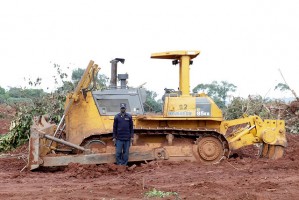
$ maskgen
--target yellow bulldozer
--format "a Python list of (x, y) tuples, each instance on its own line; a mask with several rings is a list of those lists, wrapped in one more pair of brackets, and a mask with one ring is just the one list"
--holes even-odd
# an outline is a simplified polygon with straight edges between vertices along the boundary
[(287, 145), (285, 126), (284, 120), (263, 120), (258, 116), (244, 116), (243, 118), (227, 121), (223, 119), (222, 112), (212, 99), (204, 93), (190, 93), (189, 88), (190, 65), (200, 52), (196, 51), (169, 51), (171, 52), (153, 53), (150, 58), (159, 59), (170, 59), (174, 65), (179, 64), (179, 85), (178, 90), (166, 89), (163, 98), (162, 114), (145, 113), (143, 105), (146, 98), (145, 89), (141, 87), (133, 88), (127, 86), (128, 74), (117, 74), (117, 66), (119, 62), (124, 63), (124, 59), (116, 58), (111, 61), (111, 78), (109, 88), (94, 91), (92, 86), (97, 73), (100, 69), (94, 62), (90, 61), (82, 77), (74, 91), (67, 95), (64, 113), (59, 125), (47, 123), (43, 118), (39, 121), (39, 125), (32, 128), (29, 145), (29, 169), (33, 170), (40, 167), (57, 166), (65, 166), (70, 163), (91, 164), (115, 163), (115, 147), (112, 140), (112, 133), (114, 116), (119, 112), (119, 105), (124, 102), (127, 106), (127, 112), (132, 115), (134, 126), (134, 137), (129, 155), (129, 162), (139, 161), (162, 160), (176, 161), (185, 160), (197, 161), (207, 164), (213, 164), (229, 157), (232, 151), (249, 145), (261, 144), (260, 156), (275, 159), (282, 157), (284, 153), (284, 149)]

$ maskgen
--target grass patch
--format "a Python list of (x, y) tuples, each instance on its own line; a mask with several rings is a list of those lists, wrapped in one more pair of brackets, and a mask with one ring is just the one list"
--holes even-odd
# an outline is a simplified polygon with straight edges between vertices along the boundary
[(174, 196), (178, 197), (178, 193), (176, 192), (166, 192), (158, 190), (157, 191), (154, 187), (152, 190), (145, 193), (145, 196), (148, 197), (157, 197), (162, 198), (170, 196)]

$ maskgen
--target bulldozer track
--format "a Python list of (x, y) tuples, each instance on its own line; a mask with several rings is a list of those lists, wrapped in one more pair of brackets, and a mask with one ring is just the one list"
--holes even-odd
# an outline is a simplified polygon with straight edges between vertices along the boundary
[[(223, 135), (214, 130), (199, 130), (177, 129), (172, 129), (158, 128), (156, 129), (134, 129), (134, 134), (138, 136), (165, 136), (166, 139), (168, 135), (172, 135), (176, 141), (185, 138), (193, 139), (194, 144), (198, 145), (197, 150), (200, 161), (207, 164), (219, 162), (224, 157), (229, 158), (229, 146), (226, 140)], [(85, 146), (90, 143), (94, 141), (101, 141), (105, 138), (111, 138), (113, 133), (108, 133), (106, 134), (95, 134), (90, 137), (85, 139), (80, 146)], [(175, 144), (171, 144), (171, 146), (176, 146)], [(105, 144), (108, 145), (110, 144)]]

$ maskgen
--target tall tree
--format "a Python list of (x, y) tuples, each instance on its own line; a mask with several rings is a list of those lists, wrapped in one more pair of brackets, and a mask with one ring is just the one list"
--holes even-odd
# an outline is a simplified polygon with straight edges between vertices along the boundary
[(72, 72), (72, 74), (71, 78), (75, 86), (76, 85), (77, 85), (84, 73), (84, 69), (80, 68), (76, 68), (78, 69), (74, 69)]
[(229, 92), (235, 92), (237, 87), (234, 84), (226, 82), (227, 81), (222, 81), (219, 83), (216, 81), (211, 82), (213, 83), (207, 84), (198, 84), (193, 90), (194, 93), (201, 92), (201, 91), (205, 93), (213, 99), (217, 105), (221, 108), (225, 108), (226, 102), (227, 97)]
[(0, 86), (0, 103), (3, 103), (7, 100), (8, 96), (6, 93), (5, 89)]
[(0, 86), (0, 95), (6, 94), (5, 93), (5, 89)]
[(109, 79), (106, 75), (102, 74), (98, 74), (97, 83), (98, 88), (96, 89), (102, 89), (107, 87), (108, 85), (108, 81)]
[(295, 92), (295, 91), (290, 88), (288, 84), (284, 83), (279, 83), (275, 86), (275, 90), (277, 90), (277, 89), (283, 92), (286, 91), (291, 91), (294, 96), (298, 102), (299, 100), (299, 98)]
[(11, 87), (7, 92), (7, 93), (9, 97), (18, 98), (37, 98), (41, 97), (44, 93), (43, 89), (26, 89), (15, 87)]
[(24, 98), (25, 96), (22, 88), (15, 87), (11, 87), (7, 92), (7, 95), (8, 93), (9, 97), (18, 98)]
[(144, 104), (144, 108), (145, 112), (161, 112), (162, 110), (162, 100), (160, 99), (156, 100), (157, 94), (156, 92), (148, 90), (146, 90), (146, 100)]

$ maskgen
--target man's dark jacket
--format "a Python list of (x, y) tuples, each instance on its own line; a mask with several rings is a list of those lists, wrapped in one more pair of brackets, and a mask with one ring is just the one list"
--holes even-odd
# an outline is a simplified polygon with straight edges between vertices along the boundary
[(130, 114), (126, 113), (123, 114), (119, 113), (114, 117), (113, 132), (113, 138), (115, 138), (119, 140), (130, 140), (134, 135), (133, 126), (133, 122), (132, 117)]

